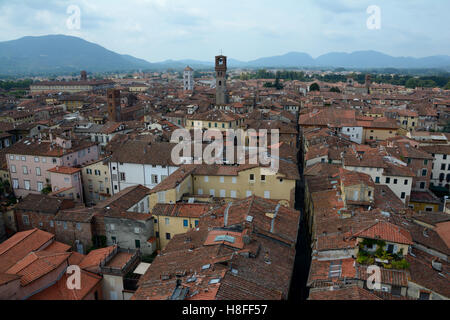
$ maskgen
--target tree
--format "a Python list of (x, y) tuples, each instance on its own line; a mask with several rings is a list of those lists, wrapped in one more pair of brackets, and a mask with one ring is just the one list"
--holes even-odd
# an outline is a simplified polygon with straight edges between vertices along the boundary
[(317, 83), (313, 83), (310, 87), (310, 91), (320, 91), (320, 87)]
[(330, 90), (330, 92), (341, 93), (341, 92), (338, 87), (332, 87)]
[(444, 88), (446, 90), (450, 90), (450, 79)]

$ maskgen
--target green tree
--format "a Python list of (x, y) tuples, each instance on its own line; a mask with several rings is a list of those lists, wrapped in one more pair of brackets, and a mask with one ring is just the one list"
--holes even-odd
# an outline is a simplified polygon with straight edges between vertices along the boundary
[(446, 90), (450, 90), (450, 79), (444, 88)]
[(332, 87), (330, 90), (330, 92), (341, 93), (341, 92), (338, 87)]
[(320, 91), (320, 87), (317, 83), (313, 83), (310, 87), (310, 91)]

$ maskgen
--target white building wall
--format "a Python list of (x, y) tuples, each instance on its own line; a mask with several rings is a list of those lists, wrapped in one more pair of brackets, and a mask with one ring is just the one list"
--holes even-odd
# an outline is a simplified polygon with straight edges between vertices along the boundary
[[(161, 166), (153, 166), (149, 164), (139, 164), (125, 163), (121, 164), (116, 162), (110, 162), (109, 165), (113, 187), (112, 186), (113, 195), (131, 186), (142, 185), (150, 189), (152, 189), (158, 185), (162, 180), (163, 176), (167, 177), (176, 171), (179, 167), (168, 166), (164, 168)], [(158, 179), (156, 183), (152, 183), (152, 175), (156, 175)], [(120, 172), (125, 174), (125, 180), (121, 180)]]

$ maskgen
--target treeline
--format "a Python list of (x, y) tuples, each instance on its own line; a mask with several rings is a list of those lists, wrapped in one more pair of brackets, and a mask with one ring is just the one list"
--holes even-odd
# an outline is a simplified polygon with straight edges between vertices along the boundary
[[(268, 71), (263, 69), (250, 73), (242, 73), (240, 77), (241, 80), (259, 79), (280, 79), (288, 81), (296, 80), (304, 82), (309, 82), (315, 80), (331, 83), (346, 82), (348, 77), (352, 78), (357, 82), (361, 84), (365, 83), (366, 74), (364, 73), (358, 74), (354, 73), (347, 76), (338, 74), (315, 75), (314, 78), (307, 76), (304, 72), (298, 71)], [(415, 77), (411, 75), (371, 74), (372, 83), (380, 83), (404, 86), (408, 88), (425, 87), (429, 88), (438, 87), (450, 90), (450, 73), (444, 73), (441, 75), (435, 75)]]
[(28, 89), (33, 82), (33, 80), (27, 79), (26, 80), (12, 81), (1, 81), (0, 79), (0, 88), (5, 90), (18, 89)]

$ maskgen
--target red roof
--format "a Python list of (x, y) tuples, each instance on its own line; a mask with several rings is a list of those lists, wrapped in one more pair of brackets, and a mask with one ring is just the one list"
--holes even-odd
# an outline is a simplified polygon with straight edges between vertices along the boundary
[(413, 244), (411, 235), (408, 231), (388, 222), (380, 221), (375, 224), (355, 234), (355, 236), (360, 237), (374, 239), (379, 239), (387, 241), (396, 243), (412, 245)]
[(56, 167), (51, 169), (50, 169), (47, 171), (54, 173), (63, 174), (67, 174), (71, 175), (81, 171), (81, 169), (80, 168), (64, 167)]

